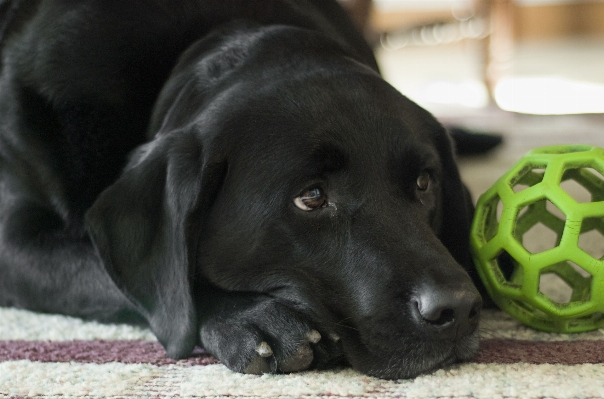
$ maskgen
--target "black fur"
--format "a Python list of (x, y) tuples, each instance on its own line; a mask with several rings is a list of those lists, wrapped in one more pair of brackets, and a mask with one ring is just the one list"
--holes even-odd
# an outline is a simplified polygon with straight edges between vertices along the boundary
[[(199, 344), (233, 370), (250, 373), (289, 372), (346, 363), (363, 372), (385, 378), (406, 378), (474, 355), (479, 344), (476, 329), (481, 301), (467, 272), (472, 270), (467, 240), (473, 207), (456, 168), (450, 139), (440, 123), (381, 79), (371, 51), (336, 2), (325, 0), (46, 0), (0, 2), (2, 57), (0, 95), (0, 305), (102, 320), (148, 323), (171, 357), (186, 357)], [(303, 211), (300, 200), (310, 192), (318, 196), (316, 209)]]

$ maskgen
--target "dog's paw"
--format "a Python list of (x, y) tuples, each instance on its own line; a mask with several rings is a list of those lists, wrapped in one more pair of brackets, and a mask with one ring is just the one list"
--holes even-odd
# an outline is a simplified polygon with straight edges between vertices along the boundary
[(244, 306), (224, 307), (220, 313), (203, 322), (200, 334), (203, 347), (215, 356), (230, 369), (239, 372), (251, 374), (278, 373), (288, 373), (306, 370), (314, 364), (326, 364), (341, 354), (335, 334), (329, 334), (325, 337), (296, 312), (273, 300), (268, 300)]

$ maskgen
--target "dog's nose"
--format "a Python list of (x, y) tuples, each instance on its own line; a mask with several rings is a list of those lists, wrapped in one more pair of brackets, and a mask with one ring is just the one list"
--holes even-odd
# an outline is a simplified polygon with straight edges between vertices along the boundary
[(482, 303), (482, 299), (475, 288), (463, 284), (459, 286), (424, 286), (421, 291), (417, 292), (411, 302), (411, 309), (422, 332), (429, 334), (432, 338), (443, 339), (455, 339), (472, 333), (478, 325)]

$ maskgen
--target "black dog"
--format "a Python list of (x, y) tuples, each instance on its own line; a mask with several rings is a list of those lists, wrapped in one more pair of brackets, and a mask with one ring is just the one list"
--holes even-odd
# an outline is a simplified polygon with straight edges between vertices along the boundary
[(406, 378), (474, 355), (478, 347), (477, 324), (482, 301), (468, 274), (472, 267), (467, 242), (472, 206), (458, 175), (449, 138), (441, 124), (382, 80), (370, 50), (335, 0), (26, 0), (2, 2), (2, 69), (0, 93), (0, 305), (112, 321), (147, 322), (172, 358), (186, 357), (199, 344), (233, 370), (251, 373), (288, 372), (348, 363), (360, 371), (383, 378)]

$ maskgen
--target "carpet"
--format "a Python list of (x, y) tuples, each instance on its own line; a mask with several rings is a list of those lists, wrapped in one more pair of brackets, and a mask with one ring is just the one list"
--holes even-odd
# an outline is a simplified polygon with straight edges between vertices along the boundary
[(472, 362), (456, 365), (408, 380), (390, 381), (368, 377), (349, 369), (281, 375), (253, 376), (233, 373), (199, 348), (190, 359), (175, 361), (168, 358), (149, 330), (123, 325), (105, 325), (57, 315), (44, 315), (16, 309), (0, 308), (0, 398), (333, 398), (595, 398), (604, 397), (604, 329), (583, 334), (563, 335), (538, 332), (520, 325), (508, 316), (498, 311), (485, 311), (481, 326), (482, 343), (480, 352)]

